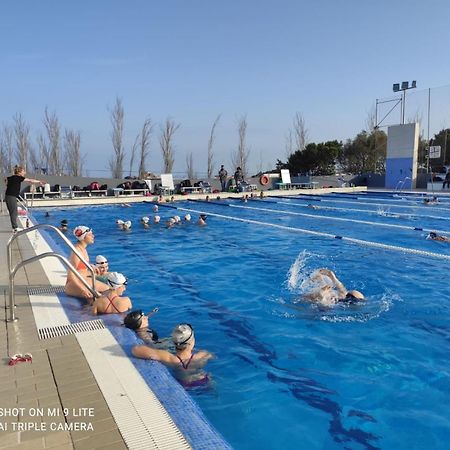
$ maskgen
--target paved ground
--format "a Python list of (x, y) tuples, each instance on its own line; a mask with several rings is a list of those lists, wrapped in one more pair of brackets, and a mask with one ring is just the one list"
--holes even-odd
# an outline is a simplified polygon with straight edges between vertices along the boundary
[[(6, 259), (6, 244), (11, 235), (9, 217), (4, 210), (0, 215), (0, 277), (1, 301), (0, 343), (1, 352), (0, 371), (0, 449), (74, 449), (78, 450), (99, 449), (117, 450), (127, 448), (75, 337), (69, 336), (40, 340), (37, 331), (27, 291), (28, 286), (49, 286), (48, 281), (39, 263), (33, 263), (18, 272), (16, 276), (16, 315), (20, 319), (16, 322), (6, 322), (9, 315), (8, 302), (8, 277)], [(17, 262), (34, 254), (31, 246), (27, 239), (21, 237), (13, 248), (13, 261)], [(8, 365), (9, 356), (17, 353), (32, 353), (33, 357), (32, 363), (21, 362), (13, 366)], [(86, 430), (63, 431), (71, 427), (86, 428)]]

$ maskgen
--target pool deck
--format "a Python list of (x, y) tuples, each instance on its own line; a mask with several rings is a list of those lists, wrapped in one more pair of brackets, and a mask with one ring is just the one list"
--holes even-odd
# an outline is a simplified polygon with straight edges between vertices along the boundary
[[(29, 288), (55, 286), (55, 279), (43, 263), (32, 263), (19, 270), (15, 278), (16, 294), (15, 298), (17, 322), (8, 322), (8, 276), (6, 260), (6, 247), (11, 234), (9, 218), (5, 205), (0, 215), (0, 231), (1, 265), (0, 282), (3, 300), (0, 331), (2, 358), (0, 366), (0, 449), (74, 449), (78, 450), (99, 449), (117, 450), (130, 448), (157, 449), (191, 448), (157, 400), (151, 398), (152, 394), (147, 386), (140, 386), (142, 381), (133, 367), (128, 367), (116, 341), (110, 339), (108, 330), (93, 331), (56, 337), (45, 338), (39, 333), (45, 320), (52, 321), (54, 326), (64, 323), (52, 296), (39, 295), (33, 304)], [(113, 198), (104, 198), (35, 200), (34, 207), (89, 205), (109, 203), (125, 203), (123, 198)], [(35, 245), (25, 236), (21, 236), (13, 242), (13, 263), (22, 261), (36, 254)], [(299, 193), (315, 194), (332, 192), (354, 192), (367, 190), (358, 188), (265, 191), (266, 198), (272, 195), (295, 195)], [(115, 368), (122, 365), (121, 370), (136, 377), (130, 380), (132, 387), (124, 386), (122, 373), (112, 374), (104, 369), (109, 363)], [(9, 355), (32, 353), (32, 362), (19, 362), (14, 365), (8, 365)], [(161, 414), (158, 418), (158, 425), (154, 425), (145, 415), (151, 401), (155, 403), (154, 415)], [(194, 194), (186, 196), (174, 196), (175, 200), (204, 199), (206, 194)], [(150, 201), (155, 197), (126, 197), (126, 203)], [(45, 314), (38, 317), (39, 302), (47, 304)], [(115, 386), (105, 386), (104, 378), (112, 385), (119, 384), (123, 394), (114, 391)], [(240, 197), (244, 194), (210, 194), (209, 196)], [(128, 404), (119, 403), (116, 397), (127, 397)], [(71, 426), (81, 428), (88, 426), (88, 430), (65, 430)], [(111, 355), (102, 357), (106, 347)], [(59, 287), (63, 275), (59, 267)], [(123, 409), (127, 417), (120, 416)], [(138, 435), (143, 428), (144, 435)]]

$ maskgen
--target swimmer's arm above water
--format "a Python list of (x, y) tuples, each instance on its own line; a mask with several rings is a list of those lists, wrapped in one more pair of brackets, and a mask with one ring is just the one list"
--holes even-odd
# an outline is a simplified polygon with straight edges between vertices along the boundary
[(320, 273), (321, 273), (329, 277), (333, 283), (335, 288), (339, 291), (339, 295), (344, 296), (347, 294), (347, 290), (345, 286), (343, 284), (336, 276), (333, 271), (326, 269), (320, 269)]
[(170, 364), (177, 363), (178, 361), (175, 356), (168, 352), (164, 350), (155, 349), (145, 345), (138, 345), (133, 347), (132, 352), (135, 357), (143, 359), (149, 359), (162, 362), (162, 363), (166, 363)]

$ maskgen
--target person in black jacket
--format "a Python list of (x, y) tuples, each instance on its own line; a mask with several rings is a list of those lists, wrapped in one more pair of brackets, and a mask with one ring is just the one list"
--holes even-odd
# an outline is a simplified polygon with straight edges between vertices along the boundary
[(45, 185), (45, 182), (40, 180), (28, 178), (25, 177), (26, 173), (24, 167), (17, 165), (14, 168), (14, 175), (7, 177), (5, 181), (7, 185), (5, 195), (5, 199), (9, 213), (11, 223), (14, 233), (20, 229), (17, 224), (17, 219), (18, 215), (17, 208), (17, 197), (19, 196), (21, 189), (21, 184), (23, 181), (35, 184)]

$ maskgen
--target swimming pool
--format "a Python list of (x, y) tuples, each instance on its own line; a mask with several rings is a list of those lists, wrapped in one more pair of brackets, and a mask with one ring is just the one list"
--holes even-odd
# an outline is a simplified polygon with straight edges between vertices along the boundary
[[(129, 278), (128, 291), (135, 307), (149, 309), (157, 305), (161, 311), (150, 321), (161, 336), (169, 335), (174, 324), (184, 321), (192, 324), (196, 330), (197, 346), (214, 352), (218, 357), (206, 366), (215, 380), (210, 388), (189, 391), (210, 421), (235, 449), (316, 448), (444, 448), (450, 435), (450, 416), (444, 407), (450, 400), (448, 372), (450, 330), (449, 307), (450, 289), (444, 279), (450, 255), (450, 244), (426, 240), (427, 229), (448, 230), (447, 221), (450, 216), (450, 204), (445, 201), (435, 207), (424, 206), (421, 201), (368, 194), (361, 199), (347, 196), (280, 198), (253, 201), (185, 202), (175, 204), (180, 210), (162, 207), (159, 213), (163, 218), (189, 210), (195, 218), (201, 210), (209, 215), (207, 227), (201, 228), (192, 223), (168, 229), (158, 225), (146, 230), (139, 225), (140, 216), (152, 214), (152, 205), (146, 203), (127, 208), (114, 206), (52, 209), (50, 218), (44, 218), (45, 209), (34, 213), (38, 220), (56, 224), (65, 217), (72, 227), (81, 224), (93, 226), (97, 241), (90, 251), (91, 259), (98, 253), (108, 256), (111, 269), (123, 272)], [(364, 306), (340, 306), (330, 310), (322, 310), (301, 301), (301, 283), (307, 274), (320, 267), (333, 269), (347, 287), (362, 290), (370, 300)], [(132, 232), (117, 230), (115, 223), (117, 218), (133, 220)], [(319, 209), (308, 208), (316, 198)], [(386, 247), (376, 247), (370, 243), (381, 243)], [(337, 239), (333, 236), (347, 237), (354, 240)]]

